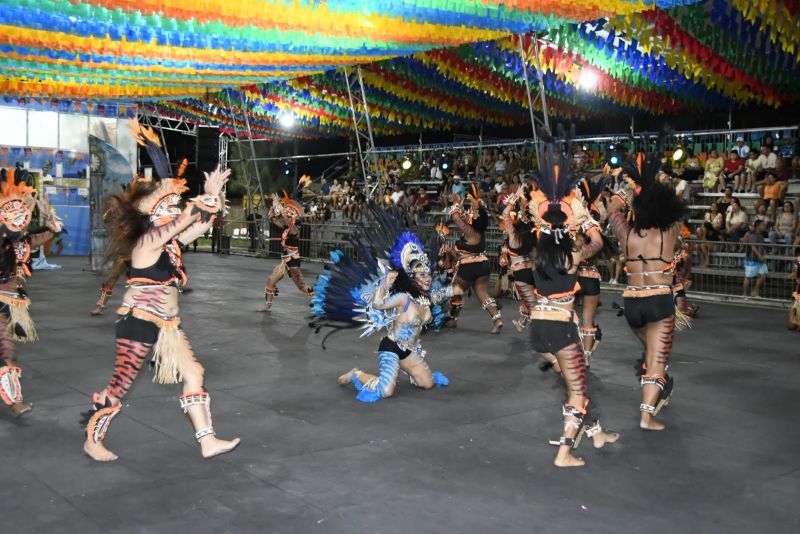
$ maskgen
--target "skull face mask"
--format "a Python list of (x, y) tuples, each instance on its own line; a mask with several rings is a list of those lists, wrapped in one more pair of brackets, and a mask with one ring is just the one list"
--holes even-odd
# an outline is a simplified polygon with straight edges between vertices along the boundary
[(159, 183), (157, 188), (149, 195), (140, 201), (137, 208), (143, 214), (148, 215), (151, 223), (155, 226), (161, 226), (170, 222), (180, 215), (181, 211), (178, 206), (181, 199), (180, 195), (188, 189), (185, 185), (185, 180), (181, 179), (162, 179)]
[(31, 221), (32, 211), (35, 204), (33, 194), (36, 191), (25, 183), (15, 183), (14, 173), (9, 173), (7, 181), (3, 183), (0, 189), (0, 223), (5, 227), (7, 231), (13, 234), (22, 233), (27, 227)]

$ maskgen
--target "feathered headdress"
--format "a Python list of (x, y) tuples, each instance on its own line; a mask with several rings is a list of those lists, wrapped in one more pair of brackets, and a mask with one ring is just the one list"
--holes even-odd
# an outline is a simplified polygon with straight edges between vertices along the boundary
[(425, 252), (423, 244), (415, 234), (411, 232), (403, 232), (392, 247), (392, 260), (395, 268), (404, 270), (410, 277), (416, 274), (430, 274), (431, 270), (428, 258)]
[(150, 221), (157, 227), (177, 215), (177, 206), (180, 201), (180, 195), (188, 190), (185, 179), (172, 179), (168, 178), (159, 180), (158, 184), (155, 190), (137, 203), (137, 209), (142, 213), (150, 216)]
[(273, 202), (271, 209), (275, 215), (284, 216), (294, 220), (303, 216), (304, 214), (304, 210), (301, 204), (292, 198), (284, 190), (282, 198), (276, 194), (273, 194), (272, 198)]
[(10, 230), (16, 232), (22, 232), (30, 223), (35, 202), (34, 196), (35, 190), (24, 181), (28, 171), (17, 171), (9, 169), (5, 180), (0, 187), (0, 222)]
[(599, 196), (605, 188), (608, 180), (606, 176), (602, 176), (599, 180), (593, 181), (587, 177), (580, 180), (578, 187), (588, 207), (592, 211), (598, 211), (594, 204)]
[(136, 119), (131, 119), (130, 124), (132, 133), (138, 144), (146, 148), (146, 150), (153, 164), (155, 171), (159, 178), (164, 179), (170, 177), (170, 167), (165, 155), (161, 149), (161, 143), (157, 134), (150, 128), (142, 126)]
[(569, 227), (572, 216), (572, 210), (568, 202), (564, 201), (577, 184), (579, 177), (571, 169), (572, 157), (572, 139), (574, 135), (574, 125), (567, 134), (562, 125), (558, 125), (560, 139), (555, 139), (547, 129), (542, 129), (539, 134), (542, 145), (542, 160), (541, 171), (537, 179), (540, 189), (548, 201), (538, 205), (538, 215), (546, 227), (553, 226), (546, 221), (548, 212), (562, 212), (566, 219), (563, 226)]
[(662, 158), (668, 138), (672, 135), (672, 130), (669, 125), (665, 125), (659, 135), (656, 144), (655, 151), (647, 154), (639, 153), (635, 157), (623, 158), (620, 166), (623, 172), (634, 181), (637, 185), (643, 189), (649, 188), (656, 182), (658, 177), (662, 172), (663, 165)]

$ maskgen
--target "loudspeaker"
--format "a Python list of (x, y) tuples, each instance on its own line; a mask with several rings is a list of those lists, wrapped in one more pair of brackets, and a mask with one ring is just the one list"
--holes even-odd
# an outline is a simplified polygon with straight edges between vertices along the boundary
[(219, 129), (215, 127), (197, 126), (197, 166), (201, 176), (203, 172), (211, 172), (216, 168), (219, 162)]

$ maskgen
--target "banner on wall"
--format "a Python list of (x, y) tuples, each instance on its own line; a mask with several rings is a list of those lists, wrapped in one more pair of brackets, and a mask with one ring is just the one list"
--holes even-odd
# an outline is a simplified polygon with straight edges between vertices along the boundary
[(89, 138), (90, 162), (90, 197), (91, 239), (91, 265), (93, 270), (100, 270), (108, 239), (108, 232), (103, 221), (103, 201), (108, 195), (119, 194), (123, 192), (123, 187), (132, 180), (130, 163), (111, 144), (91, 134)]

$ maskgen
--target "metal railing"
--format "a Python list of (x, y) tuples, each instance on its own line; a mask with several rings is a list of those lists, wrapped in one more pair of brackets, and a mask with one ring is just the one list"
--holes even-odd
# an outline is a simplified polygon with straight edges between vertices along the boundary
[[(688, 290), (691, 295), (717, 296), (728, 299), (742, 297), (745, 277), (745, 243), (689, 240), (692, 266), (690, 275), (691, 283)], [(308, 220), (301, 226), (300, 247), (301, 256), (308, 261), (328, 261), (331, 250), (338, 249), (353, 257), (357, 254), (352, 237), (357, 228), (357, 224), (346, 218), (337, 210), (329, 221)], [(265, 222), (258, 226), (233, 212), (226, 221), (224, 231), (225, 238), (216, 244), (214, 250), (218, 252), (274, 258), (279, 258), (281, 230)], [(796, 255), (800, 253), (800, 247), (766, 242), (758, 244), (765, 253), (767, 273), (760, 291), (760, 301), (774, 303), (788, 303), (796, 285), (791, 273)], [(490, 259), (494, 277), (498, 270), (498, 250), (503, 238), (502, 232), (495, 226), (490, 226), (486, 232), (487, 255)], [(414, 230), (420, 235), (427, 235), (439, 221), (447, 221), (444, 216), (427, 214), (414, 224)], [(604, 283), (611, 278), (608, 259), (599, 259), (597, 263)], [(210, 234), (198, 242), (199, 248), (208, 249), (211, 243)], [(260, 246), (258, 236), (251, 235), (256, 228), (260, 231), (264, 246)], [(626, 280), (623, 272), (618, 281), (619, 287), (625, 287)], [(751, 279), (749, 289), (753, 291), (755, 279)]]

